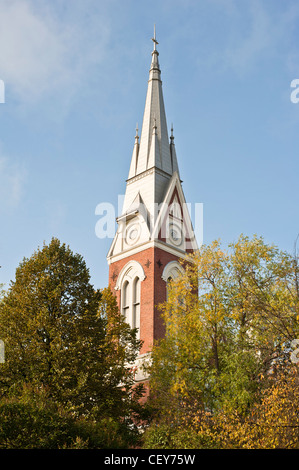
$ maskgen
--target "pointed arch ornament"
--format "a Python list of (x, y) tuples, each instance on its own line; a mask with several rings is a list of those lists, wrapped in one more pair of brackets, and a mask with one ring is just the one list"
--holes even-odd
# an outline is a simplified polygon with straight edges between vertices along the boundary
[(117, 281), (115, 286), (115, 290), (120, 290), (125, 280), (131, 282), (137, 277), (139, 277), (140, 281), (142, 281), (146, 278), (143, 268), (141, 264), (135, 260), (130, 260), (121, 270), (118, 276)]
[(169, 278), (174, 279), (178, 277), (179, 275), (184, 273), (184, 270), (180, 263), (177, 261), (170, 261), (165, 267), (162, 274), (162, 279), (166, 282), (168, 282)]

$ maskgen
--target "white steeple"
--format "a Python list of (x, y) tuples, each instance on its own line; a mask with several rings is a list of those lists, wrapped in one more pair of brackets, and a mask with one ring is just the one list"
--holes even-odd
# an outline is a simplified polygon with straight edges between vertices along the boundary
[[(168, 133), (162, 89), (161, 72), (158, 58), (159, 54), (156, 48), (158, 43), (154, 34), (154, 47), (149, 75), (148, 87), (144, 112), (142, 129), (136, 174), (137, 175), (145, 171), (154, 166), (162, 170), (171, 175), (173, 171), (171, 161)], [(149, 157), (151, 147), (153, 130), (153, 125), (156, 125), (157, 138), (158, 144), (158, 150), (155, 161), (150, 160)]]
[(169, 140), (162, 88), (161, 73), (158, 56), (157, 46), (156, 31), (152, 39), (154, 45), (149, 73), (148, 87), (147, 92), (140, 140), (137, 133), (136, 133), (134, 146), (128, 178), (124, 205), (123, 210), (123, 214), (127, 212), (137, 193), (141, 193), (147, 206), (162, 202), (168, 183), (174, 172), (178, 172), (178, 168), (173, 141), (173, 134), (171, 137), (171, 143)]
[[(158, 56), (156, 35), (154, 31), (152, 57), (140, 140), (136, 129), (135, 140), (126, 188), (122, 212), (117, 219), (118, 229), (108, 254), (108, 260), (126, 256), (131, 249), (144, 249), (145, 244), (154, 243), (161, 239), (160, 228), (165, 207), (172, 203), (175, 190), (178, 195), (181, 206), (185, 203), (179, 172), (174, 142), (173, 129), (171, 127), (171, 135), (169, 140), (162, 88), (161, 73)], [(134, 243), (127, 235), (135, 226), (140, 228), (137, 242), (137, 234)], [(184, 239), (181, 245), (174, 243), (174, 249), (184, 252)], [(191, 223), (188, 216), (188, 232), (190, 233)]]

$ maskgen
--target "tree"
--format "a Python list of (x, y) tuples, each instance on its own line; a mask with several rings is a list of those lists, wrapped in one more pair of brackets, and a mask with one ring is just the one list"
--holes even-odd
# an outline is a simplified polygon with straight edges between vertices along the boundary
[[(84, 316), (96, 311), (99, 298), (95, 293), (93, 288), (89, 281), (89, 273), (81, 256), (73, 254), (70, 249), (60, 243), (57, 239), (53, 239), (49, 245), (37, 250), (29, 259), (24, 259), (16, 271), (16, 278), (6, 293), (0, 308), (0, 336), (5, 341), (6, 351), (6, 361), (1, 374), (1, 392), (4, 393), (12, 387), (16, 388), (25, 381), (33, 383), (37, 381), (50, 389), (52, 394), (58, 393), (57, 388), (59, 382), (64, 387), (72, 378), (71, 368), (67, 367), (69, 374), (62, 372), (66, 365), (76, 340), (76, 334)], [(56, 380), (60, 372), (63, 377), (63, 383)]]
[(257, 399), (263, 388), (267, 386), (273, 364), (288, 359), (287, 348), (293, 339), (298, 338), (299, 300), (297, 287), (298, 271), (292, 256), (264, 243), (263, 238), (241, 236), (237, 242), (230, 245), (228, 250), (224, 251), (218, 241), (203, 247), (184, 262), (185, 273), (170, 284), (168, 301), (162, 306), (167, 336), (154, 346), (151, 374), (152, 401), (159, 415), (174, 428), (196, 421), (208, 422), (210, 414), (215, 415), (221, 411), (237, 410), (240, 415), (245, 415)]
[(136, 403), (141, 390), (133, 390), (133, 377), (127, 365), (136, 358), (141, 344), (136, 338), (136, 332), (128, 326), (118, 311), (116, 301), (110, 290), (95, 291), (90, 282), (90, 275), (82, 256), (75, 254), (64, 244), (54, 238), (49, 245), (45, 245), (20, 264), (16, 271), (16, 276), (0, 305), (0, 338), (5, 342), (5, 363), (1, 365), (0, 388), (0, 398), (21, 397), (24, 386), (28, 385), (47, 394), (47, 398), (75, 416), (81, 416), (96, 420), (112, 418), (123, 423), (132, 408), (136, 409)]
[(123, 448), (132, 445), (133, 432), (127, 429), (124, 423), (106, 417), (96, 421), (82, 416), (78, 418), (74, 414), (67, 411), (60, 405), (49, 398), (45, 391), (25, 385), (21, 395), (0, 400), (0, 449), (32, 449), (36, 448), (49, 449), (76, 448), (74, 449)]
[(189, 449), (200, 448), (239, 449), (276, 449), (280, 448), (293, 449), (299, 449), (299, 417), (298, 412), (299, 406), (298, 367), (294, 365), (287, 369), (280, 365), (276, 373), (275, 380), (271, 380), (267, 387), (263, 388), (257, 400), (251, 405), (246, 414), (230, 407), (219, 411), (214, 414), (204, 411), (199, 407), (193, 413), (191, 420), (189, 415), (182, 416), (179, 424), (163, 422), (153, 425), (145, 432), (144, 447), (154, 449), (162, 449), (185, 448)]
[(279, 367), (275, 378), (261, 393), (260, 400), (253, 404), (246, 416), (242, 416), (235, 411), (222, 412), (215, 417), (213, 425), (214, 429), (214, 435), (217, 435), (219, 446), (224, 448), (271, 449), (280, 448), (299, 449), (299, 418), (298, 414), (299, 404), (298, 369), (294, 364), (291, 368), (286, 369)]
[(93, 411), (97, 410), (101, 417), (105, 412), (106, 402), (111, 403), (113, 411), (113, 416), (117, 417), (121, 416), (122, 420), (127, 419), (130, 425), (132, 425), (132, 418), (136, 424), (140, 415), (142, 420), (143, 410), (139, 400), (143, 396), (144, 390), (143, 384), (136, 385), (134, 379), (134, 362), (138, 355), (142, 343), (137, 337), (137, 329), (132, 329), (120, 312), (118, 307), (116, 298), (109, 287), (102, 291), (102, 294), (97, 315), (104, 323), (104, 340), (101, 346), (101, 351), (105, 365), (105, 370), (102, 376), (102, 380), (105, 385), (103, 389), (103, 400)]

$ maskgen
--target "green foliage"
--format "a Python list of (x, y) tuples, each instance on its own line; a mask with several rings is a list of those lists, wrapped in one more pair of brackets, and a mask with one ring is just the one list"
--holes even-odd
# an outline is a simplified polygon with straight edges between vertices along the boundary
[(125, 426), (111, 418), (105, 418), (95, 421), (82, 417), (78, 419), (73, 415), (66, 412), (54, 402), (49, 400), (44, 392), (25, 387), (24, 393), (18, 398), (3, 399), (0, 405), (0, 448), (11, 449), (21, 448), (26, 449), (40, 448), (49, 449), (84, 448), (88, 449), (95, 448), (125, 448), (132, 443), (132, 433)]
[(299, 449), (299, 423), (298, 408), (299, 406), (298, 367), (293, 365), (287, 369), (283, 367), (279, 366), (275, 374), (269, 382), (268, 386), (263, 389), (257, 401), (253, 403), (246, 414), (242, 414), (232, 408), (223, 410), (217, 414), (214, 419), (214, 432), (217, 433), (220, 448), (265, 449), (276, 449), (280, 448)]
[[(131, 419), (134, 415), (135, 422), (137, 422), (139, 414), (143, 411), (139, 401), (144, 392), (143, 385), (135, 385), (132, 370), (128, 368), (128, 364), (133, 364), (137, 356), (141, 346), (141, 341), (137, 339), (137, 329), (131, 329), (119, 311), (116, 299), (110, 288), (102, 290), (102, 295), (99, 306), (97, 317), (104, 322), (104, 340), (101, 345), (101, 349), (105, 363), (105, 372), (102, 377), (102, 382), (105, 388), (103, 392), (102, 403), (105, 407), (100, 407), (94, 408), (93, 413), (95, 416), (95, 410), (102, 417), (106, 406), (113, 410), (113, 416), (131, 416), (127, 418), (132, 424)], [(122, 387), (118, 386), (122, 383)]]
[[(166, 327), (166, 336), (154, 346), (151, 373), (152, 405), (157, 408), (156, 423), (166, 425), (173, 444), (173, 430), (183, 429), (194, 430), (194, 421), (198, 427), (196, 434), (201, 439), (208, 433), (214, 443), (214, 428), (207, 424), (209, 412), (214, 416), (224, 410), (228, 413), (235, 412), (244, 417), (260, 397), (263, 389), (268, 386), (272, 369), (283, 361), (286, 367), (290, 367), (290, 361), (286, 351), (290, 341), (299, 337), (299, 322), (298, 264), (296, 259), (272, 246), (266, 245), (261, 238), (249, 238), (241, 236), (237, 243), (231, 245), (227, 251), (222, 250), (218, 241), (204, 247), (184, 262), (185, 272), (171, 284), (167, 301), (163, 307), (163, 316)], [(153, 436), (158, 435), (154, 429)]]
[(205, 432), (199, 432), (196, 428), (189, 426), (175, 426), (163, 423), (150, 426), (144, 434), (143, 448), (150, 449), (216, 449), (218, 446), (218, 440), (213, 436), (211, 436), (209, 431)]
[(6, 361), (2, 370), (0, 386), (2, 394), (11, 387), (18, 388), (24, 382), (42, 384), (50, 389), (52, 395), (60, 396), (73, 388), (74, 382), (80, 382), (82, 372), (77, 370), (76, 349), (80, 343), (83, 348), (87, 347), (84, 333), (89, 330), (87, 323), (92, 321), (99, 335), (103, 338), (103, 329), (95, 315), (99, 298), (89, 281), (89, 273), (81, 256), (73, 254), (69, 248), (54, 238), (49, 245), (38, 250), (28, 259), (24, 259), (16, 271), (16, 279), (11, 285), (4, 298), (0, 308), (0, 337), (5, 341), (6, 355)]
[[(90, 275), (82, 256), (73, 253), (65, 244), (61, 244), (58, 239), (52, 239), (51, 243), (40, 248), (29, 258), (24, 260), (17, 269), (15, 281), (11, 285), (0, 304), (0, 338), (5, 342), (5, 363), (1, 364), (0, 385), (0, 397), (4, 414), (10, 412), (16, 421), (16, 428), (24, 420), (24, 426), (30, 428), (30, 413), (36, 414), (36, 424), (47, 433), (45, 425), (48, 416), (45, 408), (34, 408), (32, 403), (22, 403), (24, 387), (30, 386), (35, 390), (45, 393), (48, 401), (77, 419), (100, 424), (96, 431), (98, 436), (106, 429), (116, 435), (112, 442), (117, 443), (117, 434), (121, 436), (128, 435), (132, 441), (134, 431), (137, 436), (137, 427), (131, 422), (134, 413), (137, 420), (140, 409), (138, 399), (142, 393), (141, 387), (133, 388), (133, 374), (128, 368), (138, 354), (141, 342), (136, 338), (136, 330), (132, 330), (119, 312), (115, 298), (109, 288), (96, 292), (90, 282)], [(79, 433), (75, 446), (83, 445), (86, 438)], [(53, 422), (61, 423), (61, 419), (55, 413), (52, 422), (49, 415), (49, 423)], [(58, 428), (57, 443), (61, 444), (60, 433), (65, 423), (62, 421), (62, 428)], [(50, 441), (40, 442), (41, 446), (52, 445)], [(31, 441), (27, 435), (29, 446), (36, 438)], [(7, 404), (8, 399), (16, 400)], [(25, 445), (26, 439), (19, 441)]]

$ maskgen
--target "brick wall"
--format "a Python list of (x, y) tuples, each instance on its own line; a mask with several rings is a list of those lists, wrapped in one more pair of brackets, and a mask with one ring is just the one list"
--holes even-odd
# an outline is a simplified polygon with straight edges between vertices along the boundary
[(156, 247), (152, 247), (140, 252), (110, 264), (109, 271), (109, 284), (116, 295), (120, 307), (120, 290), (114, 290), (117, 281), (117, 277), (121, 270), (130, 260), (134, 259), (142, 265), (146, 277), (141, 283), (140, 314), (140, 339), (144, 342), (140, 353), (142, 354), (151, 351), (154, 340), (158, 339), (164, 336), (165, 332), (161, 315), (158, 305), (166, 300), (166, 283), (161, 277), (165, 266), (171, 261), (178, 260), (177, 256), (167, 252), (162, 249)]

